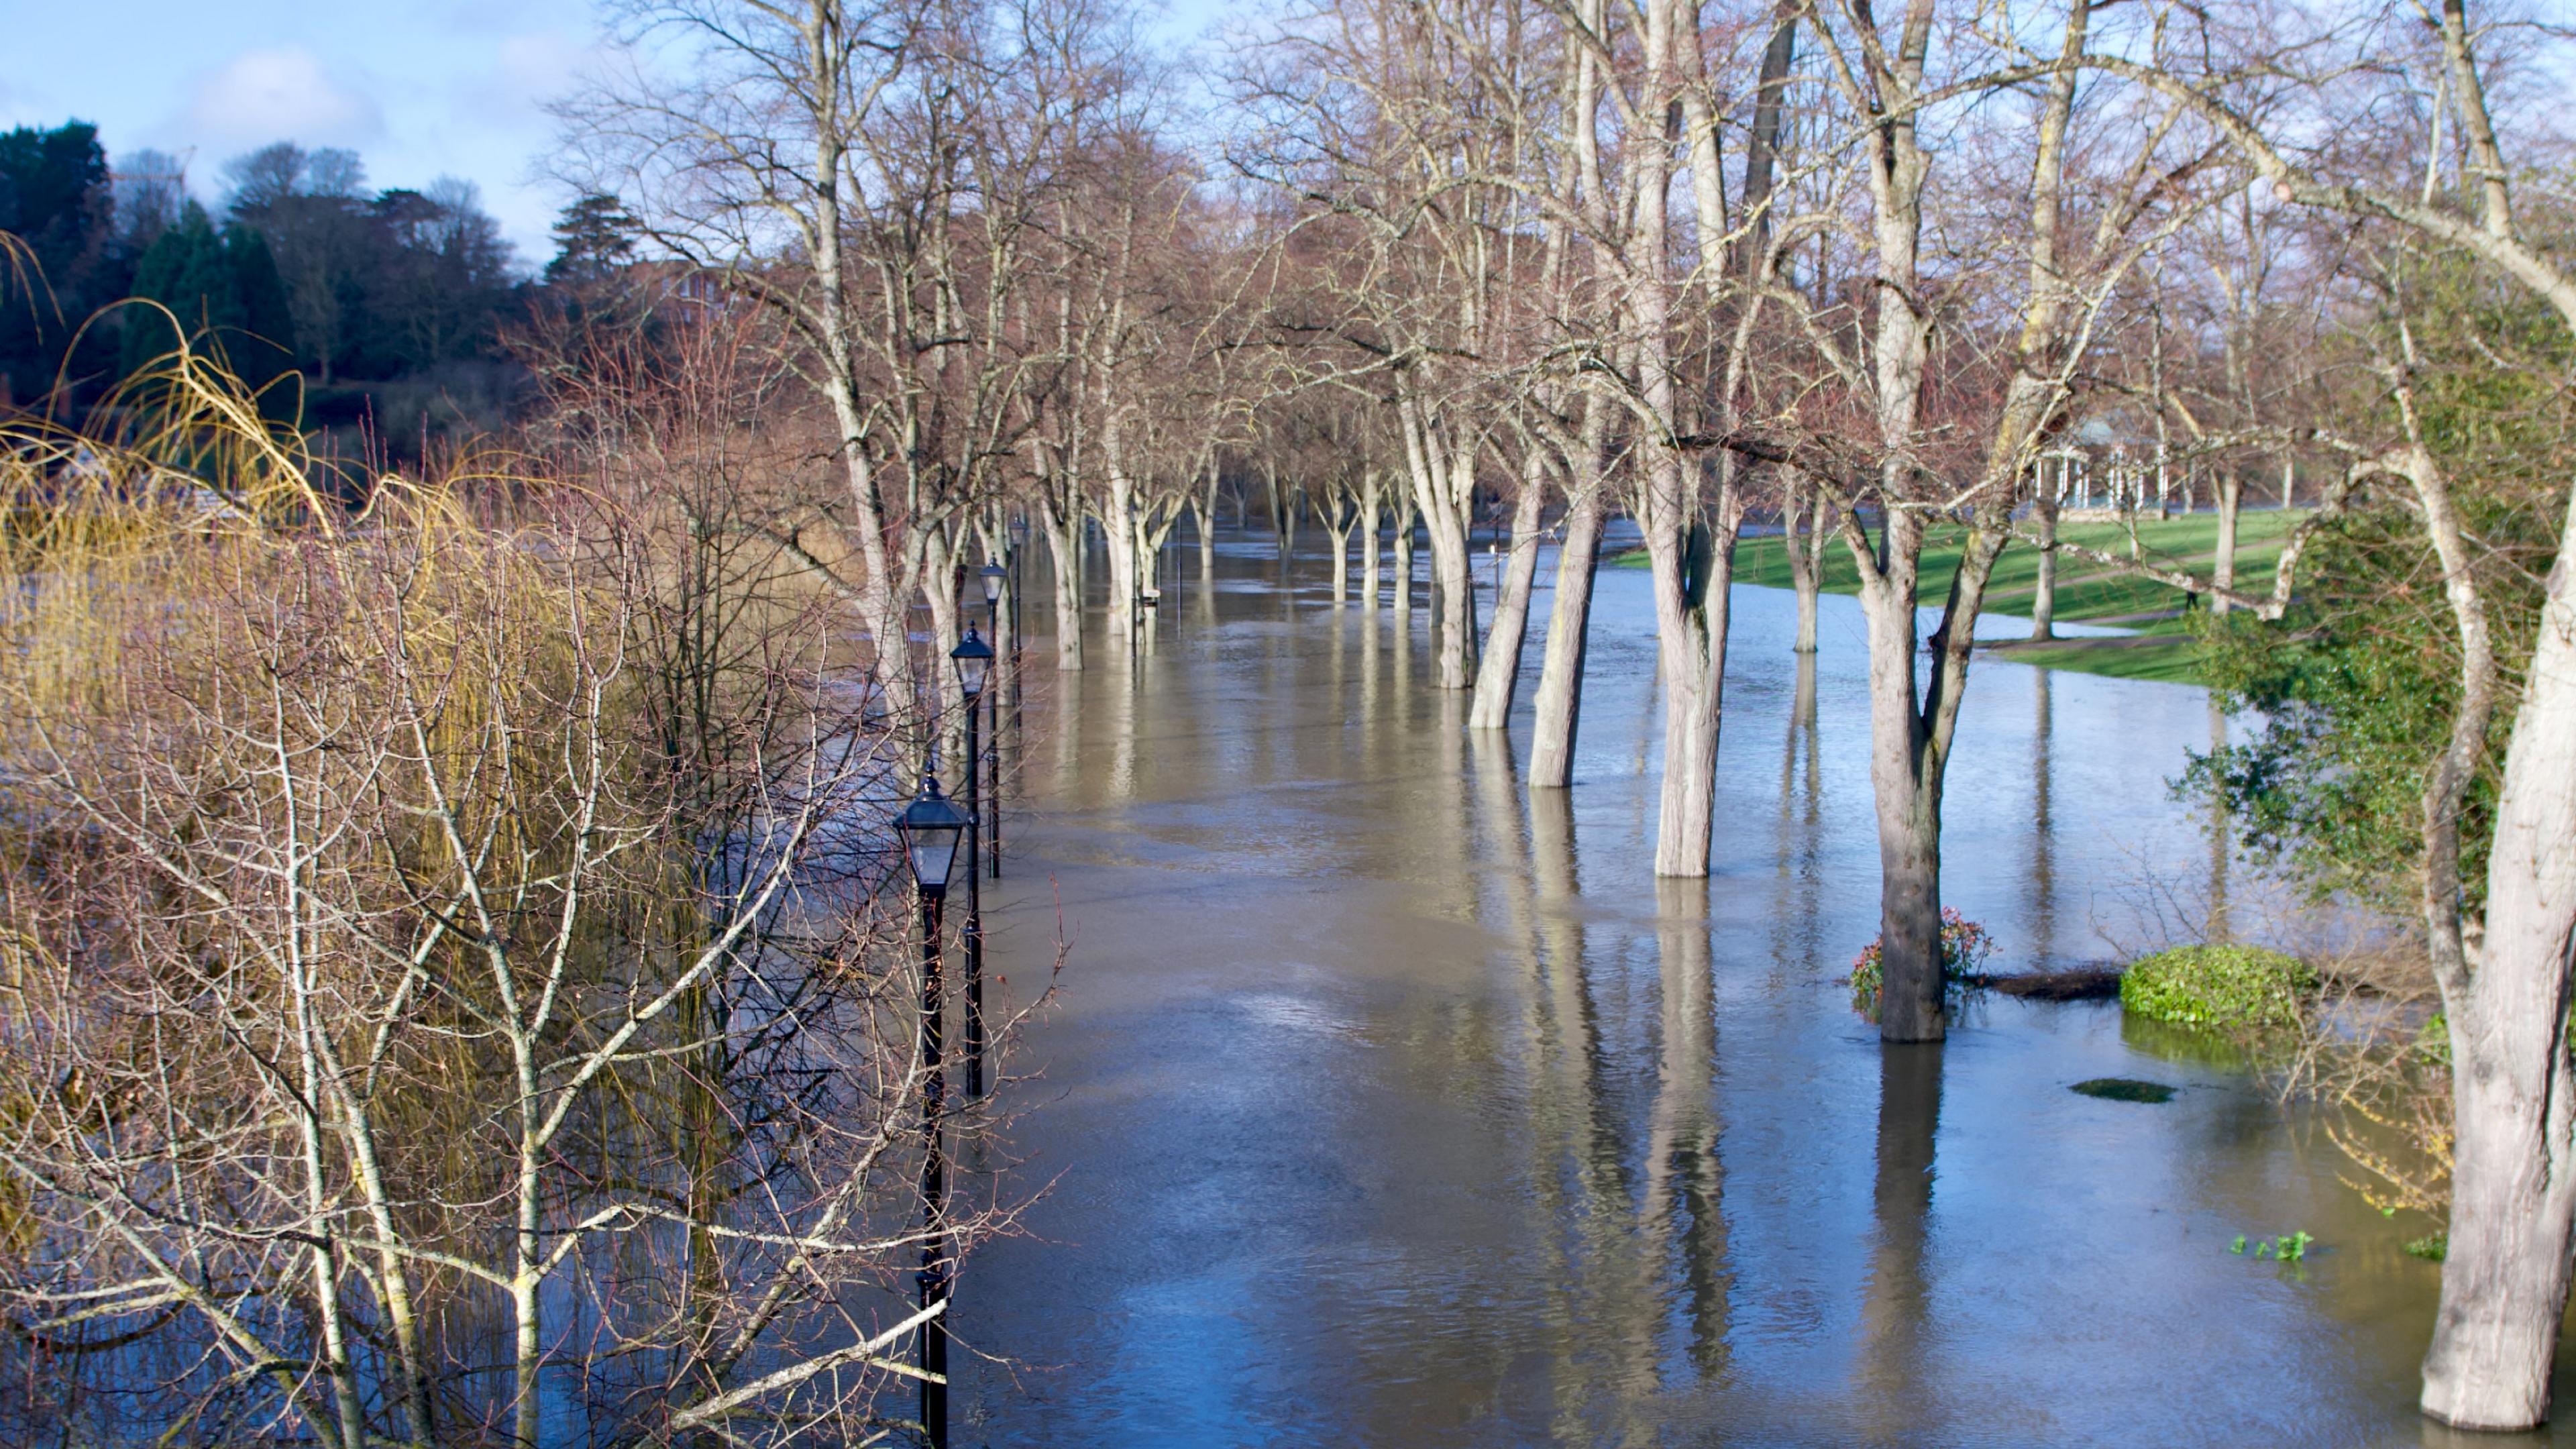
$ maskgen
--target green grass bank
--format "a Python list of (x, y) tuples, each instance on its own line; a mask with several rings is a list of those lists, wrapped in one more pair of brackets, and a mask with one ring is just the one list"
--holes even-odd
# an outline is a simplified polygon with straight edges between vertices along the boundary
[[(1992, 645), (1993, 654), (2019, 662), (2117, 677), (2197, 684), (2196, 655), (2183, 618), (2185, 592), (2069, 554), (2060, 554), (2056, 620), (2134, 628), (2132, 636)], [(2205, 575), (2215, 561), (2218, 519), (2203, 512), (2167, 520), (2141, 519), (2136, 526), (2137, 558)], [(2236, 582), (2245, 591), (2270, 589), (2281, 543), (2295, 515), (2277, 510), (2247, 511), (2239, 519)], [(2028, 619), (2035, 594), (2041, 553), (2017, 541), (1999, 557), (1986, 596), (1985, 613)], [(1745, 537), (1736, 552), (1735, 577), (1741, 583), (1786, 589), (1792, 587), (1787, 538), (1777, 535)], [(1923, 551), (1921, 597), (1929, 605), (1944, 599), (1964, 548), (1965, 529), (1953, 526), (1935, 530)], [(2062, 524), (2059, 537), (2070, 544), (2127, 555), (2131, 546), (2129, 529), (2117, 521)], [(1824, 587), (1828, 592), (1857, 595), (1857, 573), (1846, 546), (1830, 540), (1824, 552)], [(1644, 567), (1641, 550), (1614, 559), (1616, 567)]]

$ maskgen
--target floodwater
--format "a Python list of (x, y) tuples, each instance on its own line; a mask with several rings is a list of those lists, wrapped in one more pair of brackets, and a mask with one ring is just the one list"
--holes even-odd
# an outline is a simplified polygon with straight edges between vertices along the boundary
[[(1435, 680), (1427, 620), (1332, 606), (1320, 558), (1279, 566), (1264, 541), (1222, 553), (1212, 589), (1189, 560), (1144, 649), (1094, 639), (1089, 672), (1058, 677), (1033, 610), (1022, 813), (1008, 825), (1007, 879), (987, 888), (993, 966), (1022, 993), (1045, 975), (1059, 921), (1072, 949), (1057, 999), (1016, 1047), (1009, 1152), (1025, 1233), (976, 1255), (959, 1290), (958, 1445), (2452, 1445), (2412, 1409), (2439, 1269), (2399, 1250), (2426, 1223), (2383, 1219), (2337, 1178), (2350, 1169), (2315, 1124), (2176, 1038), (2125, 1029), (2116, 1003), (1981, 1002), (1944, 1046), (1883, 1050), (1839, 983), (1877, 918), (1861, 625), (1856, 601), (1827, 597), (1818, 658), (1791, 655), (1792, 596), (1748, 587), (1735, 594), (1713, 879), (1660, 885), (1649, 875), (1658, 749), (1646, 576), (1601, 571), (1575, 788), (1531, 793), (1519, 781), (1544, 595), (1511, 740), (1471, 737)], [(1995, 970), (2120, 958), (2228, 900), (2227, 863), (2167, 784), (2212, 728), (2200, 691), (1979, 661), (1948, 789), (1945, 895), (1999, 939)], [(2179, 1086), (2169, 1105), (2094, 1099), (2068, 1088), (2107, 1075)], [(2302, 1231), (2317, 1244), (2294, 1266), (2230, 1253), (2231, 1241)]]

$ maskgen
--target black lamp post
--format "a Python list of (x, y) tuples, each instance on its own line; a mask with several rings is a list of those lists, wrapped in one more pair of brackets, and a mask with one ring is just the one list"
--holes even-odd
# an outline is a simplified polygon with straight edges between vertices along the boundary
[[(987, 808), (987, 851), (992, 879), (1001, 879), (1002, 836), (1001, 827), (1001, 793), (999, 773), (999, 752), (1001, 744), (1000, 692), (991, 691), (993, 757), (990, 763), (991, 788)], [(978, 572), (987, 608), (987, 637), (999, 640), (998, 609), (1008, 572), (1000, 563), (989, 561)], [(1018, 649), (1015, 617), (1010, 678), (1013, 689), (1017, 689)]]
[[(942, 795), (936, 776), (925, 771), (920, 792), (893, 821), (916, 885), (922, 936), (922, 964), (919, 1045), (923, 1076), (922, 1101), (924, 1156), (921, 1173), (925, 1236), (918, 1286), (919, 1306), (925, 1312), (948, 1298), (949, 1271), (941, 1231), (945, 1191), (943, 1125), (945, 1080), (942, 1059), (944, 995), (941, 984), (940, 913), (961, 838), (972, 830), (973, 818)], [(927, 1443), (934, 1449), (944, 1449), (947, 1438), (947, 1334), (943, 1318), (925, 1318), (918, 1331), (915, 1356), (921, 1373), (920, 1415)]]
[(965, 797), (967, 913), (962, 934), (966, 976), (966, 1047), (969, 1097), (983, 1095), (984, 1024), (978, 823), (981, 768), (980, 718), (994, 651), (970, 626), (950, 655), (958, 672), (966, 723), (967, 788)]

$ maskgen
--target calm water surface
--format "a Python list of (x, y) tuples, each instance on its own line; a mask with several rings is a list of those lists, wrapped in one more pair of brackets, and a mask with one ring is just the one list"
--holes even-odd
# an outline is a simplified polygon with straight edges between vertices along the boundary
[[(1838, 983), (1877, 925), (1861, 621), (1855, 600), (1825, 599), (1821, 655), (1805, 666), (1790, 653), (1791, 595), (1739, 588), (1726, 689), (1714, 879), (1658, 885), (1649, 874), (1658, 755), (1650, 610), (1642, 572), (1602, 571), (1575, 789), (1525, 789), (1526, 703), (1508, 741), (1466, 733), (1463, 700), (1436, 691), (1427, 621), (1332, 607), (1320, 559), (1283, 569), (1264, 544), (1223, 554), (1213, 589), (1188, 570), (1143, 650), (1094, 639), (1089, 672), (1059, 677), (1032, 638), (1024, 818), (1010, 825), (1009, 879), (988, 888), (996, 971), (1042, 979), (1059, 918), (1073, 951), (1058, 1000), (1018, 1049), (1011, 1150), (1028, 1232), (975, 1258), (960, 1293), (960, 1355), (957, 1443), (1001, 1445), (2367, 1445), (2532, 1442), (2446, 1436), (2411, 1408), (2438, 1272), (2398, 1250), (2424, 1224), (2382, 1220), (2336, 1179), (2345, 1164), (2322, 1134), (2186, 1044), (2124, 1028), (2116, 1004), (1982, 1003), (1943, 1047), (1883, 1050)], [(2000, 939), (1997, 969), (2114, 958), (2228, 898), (2227, 866), (2165, 784), (2212, 729), (2201, 691), (1979, 662), (1947, 796), (1946, 896)], [(2068, 1086), (2108, 1074), (2180, 1085), (2167, 1106), (2087, 1099)], [(2230, 1255), (2231, 1239), (2308, 1230), (2320, 1241), (2303, 1266)]]

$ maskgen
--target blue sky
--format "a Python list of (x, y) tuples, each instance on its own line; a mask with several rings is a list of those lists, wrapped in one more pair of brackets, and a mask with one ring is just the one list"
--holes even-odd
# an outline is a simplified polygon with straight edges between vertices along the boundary
[[(555, 133), (542, 105), (570, 85), (600, 44), (598, 14), (591, 0), (91, 0), (41, 4), (11, 3), (0, 58), (0, 126), (58, 124), (69, 117), (96, 122), (111, 156), (142, 146), (188, 155), (191, 190), (210, 201), (220, 193), (222, 161), (277, 139), (358, 150), (373, 186), (420, 186), (445, 173), (472, 180), (530, 268), (551, 254), (546, 229), (565, 195), (536, 170)], [(1185, 40), (1232, 8), (1222, 0), (1171, 0), (1159, 29), (1172, 40)]]

